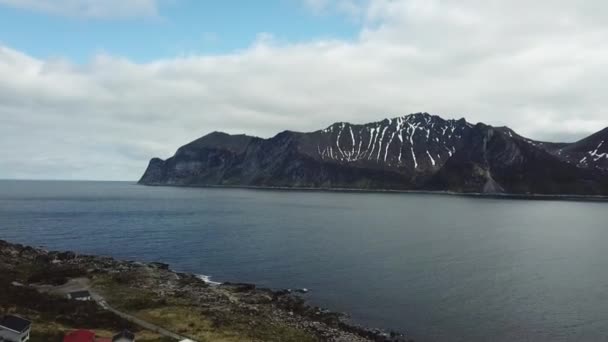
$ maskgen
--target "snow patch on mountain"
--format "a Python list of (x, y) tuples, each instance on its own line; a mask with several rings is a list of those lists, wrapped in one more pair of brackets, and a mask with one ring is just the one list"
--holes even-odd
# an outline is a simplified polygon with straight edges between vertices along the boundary
[[(342, 123), (337, 123), (319, 132), (328, 138), (319, 140), (317, 147), (317, 156), (324, 160), (345, 163), (373, 164), (377, 167), (395, 167), (399, 169), (406, 169), (414, 171), (440, 167), (443, 163), (453, 156), (461, 142), (464, 132), (471, 129), (472, 125), (463, 120), (445, 120), (437, 116), (433, 116), (426, 113), (417, 113), (363, 125), (357, 125)], [(427, 160), (422, 161), (419, 156), (427, 154)]]

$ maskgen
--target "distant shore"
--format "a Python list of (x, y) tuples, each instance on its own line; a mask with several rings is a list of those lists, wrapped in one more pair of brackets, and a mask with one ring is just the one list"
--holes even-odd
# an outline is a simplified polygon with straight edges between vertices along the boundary
[(326, 192), (363, 193), (379, 193), (412, 194), (438, 195), (481, 198), (507, 199), (518, 200), (546, 200), (569, 201), (598, 202), (608, 202), (608, 196), (555, 194), (524, 194), (502, 193), (472, 193), (449, 191), (419, 190), (378, 189), (340, 188), (314, 187), (295, 187), (273, 186), (224, 185), (192, 185), (170, 184), (148, 184), (137, 182), (136, 185), (159, 187), (196, 188), (216, 188), (239, 189), (276, 191)]

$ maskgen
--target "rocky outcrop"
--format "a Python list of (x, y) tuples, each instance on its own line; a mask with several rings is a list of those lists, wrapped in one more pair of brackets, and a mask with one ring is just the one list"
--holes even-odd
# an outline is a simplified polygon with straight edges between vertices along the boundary
[(180, 148), (173, 157), (166, 160), (152, 159), (139, 183), (148, 185), (209, 186), (244, 186), (267, 187), (388, 190), (427, 190), (472, 193), (492, 193), (570, 195), (608, 195), (608, 158), (608, 129), (576, 143), (568, 144), (538, 142), (523, 137), (506, 127), (494, 127), (483, 124), (472, 125), (465, 120), (446, 120), (424, 112), (362, 125), (336, 123), (322, 130), (306, 133), (286, 131), (268, 139), (214, 132)]

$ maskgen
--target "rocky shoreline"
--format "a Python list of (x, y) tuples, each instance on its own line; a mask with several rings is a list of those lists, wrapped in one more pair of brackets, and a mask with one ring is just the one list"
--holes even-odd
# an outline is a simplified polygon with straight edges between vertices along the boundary
[(261, 321), (271, 325), (303, 332), (321, 341), (409, 341), (403, 334), (366, 328), (349, 323), (345, 315), (310, 305), (296, 291), (259, 288), (255, 284), (241, 283), (233, 283), (211, 284), (195, 274), (173, 271), (168, 264), (158, 262), (148, 263), (133, 261), (121, 261), (110, 257), (83, 255), (72, 252), (48, 251), (44, 249), (15, 244), (0, 240), (0, 271), (10, 271), (18, 268), (31, 267), (44, 270), (42, 275), (35, 275), (31, 282), (60, 285), (73, 278), (84, 277), (92, 279), (92, 284), (102, 283), (106, 286), (119, 286), (147, 294), (146, 298), (152, 303), (171, 303), (176, 300), (198, 310), (218, 327), (235, 325), (232, 319), (239, 318), (238, 323), (254, 325)]

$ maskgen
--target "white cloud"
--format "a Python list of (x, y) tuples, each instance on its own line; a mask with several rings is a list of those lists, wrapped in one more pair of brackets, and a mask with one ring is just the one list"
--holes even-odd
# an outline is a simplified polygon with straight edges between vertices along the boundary
[(157, 0), (0, 0), (0, 5), (4, 5), (23, 9), (36, 11), (59, 15), (90, 18), (121, 18), (146, 16), (157, 16), (158, 7)]
[(308, 131), (324, 127), (335, 121), (366, 122), (419, 111), (428, 111), (448, 117), (467, 117), (470, 121), (509, 126), (523, 134), (538, 139), (575, 139), (608, 126), (607, 101), (603, 88), (608, 75), (605, 63), (608, 58), (608, 28), (601, 22), (608, 5), (601, 1), (577, 2), (540, 0), (531, 4), (523, 1), (425, 0), (394, 1), (376, 0), (363, 7), (364, 25), (358, 38), (352, 41), (325, 40), (296, 44), (278, 43), (271, 35), (263, 34), (247, 49), (230, 54), (167, 59), (141, 64), (116, 56), (100, 55), (86, 65), (76, 65), (68, 61), (36, 59), (6, 47), (0, 49), (0, 151), (0, 177), (137, 179), (151, 156), (168, 157), (182, 144), (214, 130), (270, 136), (284, 129)]

